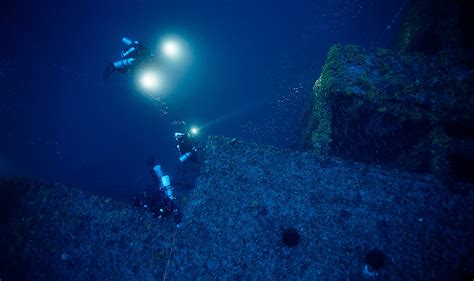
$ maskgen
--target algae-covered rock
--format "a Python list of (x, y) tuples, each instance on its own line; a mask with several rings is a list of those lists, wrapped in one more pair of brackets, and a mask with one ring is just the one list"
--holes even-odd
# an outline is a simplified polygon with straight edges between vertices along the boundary
[[(474, 165), (474, 137), (472, 133), (474, 126), (474, 97), (472, 93), (474, 83), (474, 71), (464, 65), (463, 58), (452, 56), (445, 52), (432, 56), (417, 54), (398, 54), (386, 49), (378, 49), (370, 52), (353, 45), (335, 45), (330, 49), (327, 60), (321, 75), (314, 85), (311, 110), (307, 116), (303, 132), (303, 145), (323, 157), (332, 156), (353, 160), (379, 164), (419, 172), (431, 172), (441, 175), (456, 173), (463, 179), (472, 180), (466, 171), (449, 171), (460, 161), (468, 161), (461, 166)], [(467, 159), (458, 159), (461, 153)]]

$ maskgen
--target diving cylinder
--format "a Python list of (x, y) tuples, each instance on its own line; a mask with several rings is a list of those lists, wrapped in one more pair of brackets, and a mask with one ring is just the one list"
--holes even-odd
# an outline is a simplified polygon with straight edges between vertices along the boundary
[(126, 37), (123, 37), (122, 39), (122, 43), (123, 43), (128, 46), (129, 45), (133, 43), (134, 42)]
[(116, 69), (123, 69), (134, 64), (135, 60), (134, 58), (128, 58), (130, 59), (126, 59), (119, 61), (113, 63), (113, 64)]
[(161, 165), (156, 165), (153, 169), (157, 177), (161, 179), (164, 175)]
[(135, 51), (136, 51), (136, 48), (135, 47), (131, 47), (131, 48), (124, 52), (121, 53), (123, 54), (121, 54), (123, 58), (124, 58)]
[(173, 194), (173, 188), (171, 187), (170, 180), (168, 175), (161, 177), (162, 188), (163, 188), (166, 195), (170, 200), (174, 200), (175, 198)]
[(189, 160), (189, 159), (192, 155), (192, 153), (190, 152), (188, 152), (184, 154), (180, 157), (179, 156), (179, 160), (182, 162), (186, 162), (185, 161)]

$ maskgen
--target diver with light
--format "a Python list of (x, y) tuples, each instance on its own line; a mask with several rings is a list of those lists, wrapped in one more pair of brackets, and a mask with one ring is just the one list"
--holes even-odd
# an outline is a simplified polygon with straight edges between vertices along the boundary
[[(146, 192), (146, 191), (140, 196), (135, 197), (134, 206), (143, 208), (152, 213), (155, 218), (160, 218), (172, 215), (178, 227), (181, 226), (182, 215), (178, 207), (169, 176), (164, 173), (161, 165), (155, 163), (155, 162), (152, 156), (148, 162), (149, 171), (154, 183), (154, 191), (150, 193)], [(197, 162), (197, 154), (200, 149), (200, 146), (195, 138), (199, 131), (198, 127), (193, 127), (186, 133), (175, 132), (176, 147), (180, 155), (179, 159), (181, 163), (186, 163), (190, 161)], [(184, 122), (179, 122), (180, 125), (185, 125)]]
[(123, 37), (122, 40), (126, 47), (122, 50), (121, 55), (121, 60), (109, 63), (103, 73), (104, 80), (108, 79), (114, 72), (118, 72), (123, 74), (127, 73), (131, 74), (136, 67), (137, 66), (146, 62), (153, 62), (154, 57), (148, 48), (139, 41), (134, 41), (126, 37)]
[(185, 163), (191, 160), (197, 160), (197, 153), (200, 147), (194, 137), (198, 134), (198, 128), (192, 127), (190, 131), (186, 133), (176, 132), (175, 134), (176, 148), (180, 155), (179, 159), (181, 163)]

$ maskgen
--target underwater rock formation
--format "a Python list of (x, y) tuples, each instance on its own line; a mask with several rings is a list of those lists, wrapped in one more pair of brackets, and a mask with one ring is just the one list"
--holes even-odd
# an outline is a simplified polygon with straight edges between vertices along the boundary
[(43, 181), (14, 179), (0, 181), (0, 190), (2, 221), (2, 233), (0, 243), (2, 254), (0, 278), (4, 280), (153, 280), (153, 276), (162, 276), (165, 268), (172, 238), (171, 234), (175, 227), (171, 221), (162, 221), (154, 219), (151, 214), (132, 208), (126, 204), (115, 202), (110, 199), (98, 197), (85, 192), (64, 186)]
[(379, 164), (389, 167), (418, 172), (425, 172), (443, 176), (454, 176), (458, 179), (470, 182), (474, 181), (471, 173), (464, 168), (474, 165), (474, 97), (472, 93), (474, 89), (474, 69), (465, 64), (464, 57), (444, 52), (431, 56), (419, 54), (399, 54), (386, 49), (367, 51), (355, 45), (335, 45), (330, 49), (326, 63), (319, 78), (314, 85), (314, 93), (311, 99), (311, 108), (306, 117), (302, 137), (303, 146), (312, 150), (321, 157), (331, 156), (356, 161)]
[[(310, 153), (290, 151), (221, 137), (210, 137), (206, 146), (201, 173), (193, 189), (182, 201), (184, 217), (183, 226), (174, 232), (172, 220), (155, 220), (146, 213), (106, 199), (100, 198), (72, 189), (37, 181), (2, 182), (2, 198), (9, 202), (2, 224), (9, 235), (10, 242), (3, 241), (2, 246), (9, 249), (9, 261), (17, 261), (21, 266), (17, 269), (35, 280), (162, 280), (166, 270), (168, 280), (357, 280), (378, 277), (382, 280), (454, 280), (472, 275), (474, 243), (472, 239), (474, 220), (474, 190), (466, 189), (465, 193), (454, 193), (432, 177), (397, 171), (390, 171), (362, 164), (351, 163), (330, 159), (321, 160)], [(167, 262), (171, 247), (173, 251), (168, 267)]]
[(474, 38), (471, 33), (474, 29), (474, 2), (470, 0), (433, 0), (429, 1), (423, 0), (409, 0), (407, 9), (400, 33), (396, 41), (396, 49), (405, 52), (418, 52), (426, 54), (435, 54), (443, 50), (453, 51), (472, 50), (474, 47)]

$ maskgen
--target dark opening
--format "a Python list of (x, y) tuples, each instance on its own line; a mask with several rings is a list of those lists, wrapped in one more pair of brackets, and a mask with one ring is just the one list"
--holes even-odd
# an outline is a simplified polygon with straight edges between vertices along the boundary
[(454, 153), (449, 156), (448, 161), (449, 159), (450, 169), (451, 174), (455, 179), (466, 182), (474, 183), (474, 174), (472, 171), (472, 167), (474, 167), (474, 155), (464, 154), (458, 153)]
[(435, 54), (440, 50), (441, 46), (439, 35), (437, 32), (438, 28), (436, 25), (432, 25), (424, 32), (420, 34), (419, 34), (418, 38), (415, 39), (415, 45), (418, 50), (419, 51), (425, 53), (423, 54), (431, 55)]
[(282, 240), (286, 246), (287, 245), (289, 247), (293, 247), (298, 245), (301, 239), (299, 234), (297, 230), (294, 228), (286, 228), (282, 230)]
[(451, 122), (443, 124), (443, 129), (446, 134), (450, 137), (457, 139), (461, 139), (474, 140), (474, 120), (463, 120), (461, 121), (455, 122)]
[(455, 280), (466, 281), (470, 281), (474, 280), (474, 272), (467, 270), (463, 270), (456, 275), (460, 276)]
[(378, 270), (382, 268), (386, 265), (386, 257), (383, 252), (377, 249), (373, 249), (369, 251), (366, 256), (366, 261), (368, 265), (372, 268), (376, 270)]
[(9, 220), (15, 213), (18, 209), (22, 199), (26, 193), (27, 189), (29, 185), (29, 181), (22, 179), (8, 179), (0, 181), (0, 224), (7, 224)]
[(0, 180), (0, 251), (3, 253), (0, 256), (0, 278), (6, 280), (27, 280), (27, 274), (29, 266), (29, 257), (25, 257), (20, 253), (14, 251), (16, 247), (11, 244), (11, 241), (17, 239), (12, 231), (15, 228), (13, 222), (19, 218), (17, 212), (20, 210), (22, 201), (26, 200), (26, 196), (28, 189), (30, 186), (30, 181), (25, 179), (7, 179), (5, 180)]
[(472, 35), (472, 30), (474, 30), (474, 21), (472, 20), (474, 16), (474, 1), (470, 0), (457, 0), (459, 7), (459, 28), (461, 32), (461, 47), (469, 50), (474, 47), (474, 38)]

